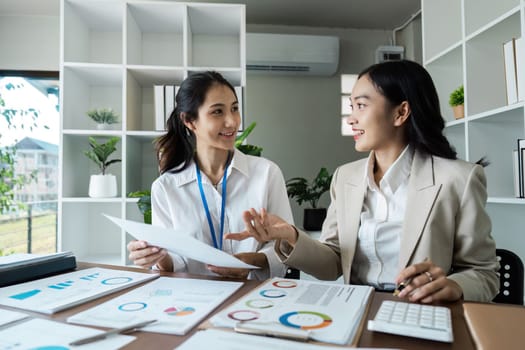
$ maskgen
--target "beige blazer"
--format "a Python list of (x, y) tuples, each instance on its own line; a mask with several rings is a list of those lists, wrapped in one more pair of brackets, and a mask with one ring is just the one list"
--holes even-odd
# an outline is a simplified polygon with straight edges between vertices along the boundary
[[(462, 287), (465, 300), (490, 301), (499, 291), (499, 278), (497, 272), (499, 268), (495, 252), (495, 243), (491, 236), (491, 223), (485, 208), (487, 196), (486, 189), (486, 180), (483, 169), (480, 165), (432, 156), (416, 151), (414, 155), (408, 187), (406, 212), (400, 242), (399, 262), (398, 267), (400, 271), (407, 266), (422, 261), (428, 257), (435, 264), (448, 272), (448, 277), (456, 282)], [(346, 283), (352, 280), (351, 271), (357, 241), (361, 212), (366, 191), (365, 174), (366, 158), (341, 166), (335, 171), (330, 190), (331, 201), (319, 241), (312, 240), (306, 233), (299, 231), (299, 237), (294, 249), (284, 243), (276, 242), (276, 251), (287, 265), (297, 268), (320, 279), (335, 280), (342, 274)]]

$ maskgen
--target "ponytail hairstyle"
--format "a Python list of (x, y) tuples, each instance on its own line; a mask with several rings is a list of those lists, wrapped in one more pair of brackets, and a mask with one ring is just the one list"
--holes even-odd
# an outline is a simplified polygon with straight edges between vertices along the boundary
[(231, 89), (237, 98), (234, 87), (219, 73), (212, 71), (205, 71), (191, 74), (183, 81), (176, 95), (176, 106), (167, 121), (167, 133), (159, 138), (155, 141), (155, 148), (159, 164), (159, 170), (161, 174), (167, 171), (175, 173), (182, 171), (190, 164), (194, 156), (196, 145), (196, 137), (193, 131), (187, 128), (184, 123), (195, 121), (198, 117), (198, 111), (204, 102), (209, 89), (214, 85), (224, 85)]
[(443, 134), (445, 123), (440, 111), (439, 101), (436, 89), (430, 75), (422, 66), (415, 62), (407, 60), (396, 60), (376, 64), (367, 68), (359, 74), (359, 78), (366, 75), (374, 85), (377, 91), (383, 95), (393, 106), (400, 105), (403, 101), (407, 101), (411, 109), (411, 114), (406, 125), (406, 136), (410, 145), (421, 152), (449, 159), (457, 159), (457, 153)]

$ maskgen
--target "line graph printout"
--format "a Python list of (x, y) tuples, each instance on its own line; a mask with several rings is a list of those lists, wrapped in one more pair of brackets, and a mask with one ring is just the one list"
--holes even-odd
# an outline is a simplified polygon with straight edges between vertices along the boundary
[(242, 282), (219, 281), (179, 278), (161, 277), (154, 281), (85, 311), (79, 313), (68, 318), (68, 322), (104, 327), (115, 328), (119, 327), (123, 324), (131, 324), (150, 319), (156, 319), (157, 322), (142, 328), (141, 331), (147, 331), (179, 335), (183, 335), (196, 325), (238, 289), (242, 286)]
[(210, 319), (212, 326), (233, 328), (239, 323), (251, 328), (257, 328), (271, 333), (276, 332), (293, 334), (298, 332), (307, 333), (310, 339), (328, 343), (343, 344), (353, 343), (356, 339), (361, 321), (366, 310), (373, 288), (368, 286), (346, 285), (317, 281), (295, 280), (288, 280), (280, 278), (273, 278), (252, 291)]
[(11, 286), (0, 288), (0, 304), (36, 312), (51, 314), (94, 299), (158, 277), (158, 275), (137, 272), (99, 268), (90, 268)]

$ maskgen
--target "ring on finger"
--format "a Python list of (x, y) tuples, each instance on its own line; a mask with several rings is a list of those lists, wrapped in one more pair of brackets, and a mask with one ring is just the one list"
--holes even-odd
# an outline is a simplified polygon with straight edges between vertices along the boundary
[(432, 272), (426, 271), (424, 272), (427, 277), (428, 277), (429, 281), (430, 284), (433, 280), (433, 277), (431, 273)]

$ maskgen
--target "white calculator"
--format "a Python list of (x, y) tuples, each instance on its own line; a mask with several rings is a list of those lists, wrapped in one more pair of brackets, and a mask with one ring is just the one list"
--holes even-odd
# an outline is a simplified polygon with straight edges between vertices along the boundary
[(445, 342), (453, 342), (453, 337), (451, 315), (450, 310), (446, 307), (410, 303), (398, 301), (389, 301), (385, 300), (382, 303), (374, 319), (368, 321), (368, 330), (438, 341)]

